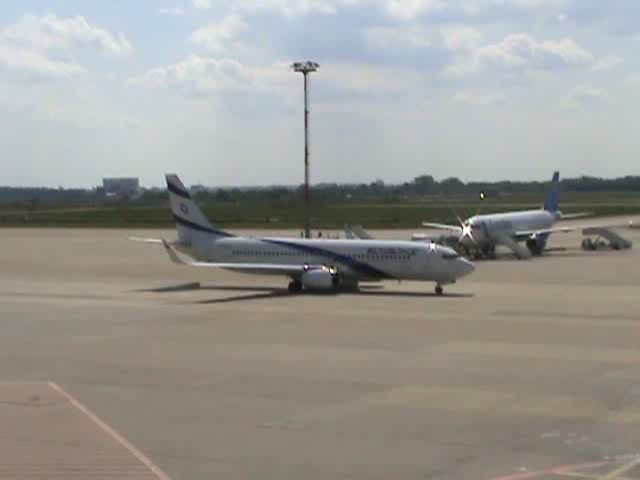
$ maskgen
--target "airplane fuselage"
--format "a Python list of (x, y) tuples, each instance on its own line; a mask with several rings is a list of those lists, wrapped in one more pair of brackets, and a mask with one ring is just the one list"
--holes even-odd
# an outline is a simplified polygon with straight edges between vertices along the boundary
[(353, 240), (231, 237), (214, 240), (204, 237), (200, 240), (193, 243), (187, 252), (200, 261), (211, 262), (234, 262), (248, 264), (252, 263), (325, 265), (335, 267), (342, 278), (355, 281), (380, 280), (387, 279), (433, 281), (443, 284), (453, 283), (456, 279), (473, 271), (473, 264), (458, 256), (452, 249), (431, 244), (419, 244), (408, 241), (376, 240)]
[[(558, 217), (556, 214), (542, 209), (501, 213), (472, 216), (465, 222), (470, 228), (476, 242), (481, 248), (493, 243), (490, 237), (495, 237), (505, 235), (510, 237), (517, 241), (522, 241), (527, 239), (526, 235), (518, 235), (518, 232), (528, 232), (540, 230), (545, 230), (551, 228)], [(473, 245), (471, 238), (465, 236), (462, 240), (464, 246), (471, 249)]]

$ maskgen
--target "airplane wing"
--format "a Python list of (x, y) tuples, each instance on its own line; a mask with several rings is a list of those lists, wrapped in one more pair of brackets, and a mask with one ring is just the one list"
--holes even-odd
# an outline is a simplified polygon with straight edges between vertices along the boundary
[(505, 235), (501, 235), (495, 236), (494, 234), (493, 238), (496, 243), (503, 245), (509, 248), (515, 254), (517, 258), (522, 259), (527, 259), (531, 257), (531, 253), (528, 248), (521, 245), (514, 240), (509, 236)]
[(446, 230), (458, 232), (462, 232), (462, 227), (454, 225), (443, 224), (437, 223), (423, 222), (422, 225), (423, 227), (437, 229)]
[(597, 225), (592, 224), (588, 225), (581, 224), (581, 225), (564, 226), (558, 227), (553, 227), (546, 229), (517, 231), (514, 235), (518, 238), (528, 237), (532, 235), (546, 235), (554, 233), (567, 233), (580, 230), (582, 231), (594, 228), (605, 229), (629, 228), (629, 224), (604, 225), (603, 224)]
[(582, 230), (584, 227), (551, 227), (553, 228), (534, 230), (527, 230), (517, 231), (514, 233), (515, 237), (520, 238), (524, 238), (529, 237), (533, 235), (546, 235), (554, 233), (567, 233), (578, 230)]
[(345, 224), (344, 229), (345, 233), (345, 237), (348, 239), (355, 239), (356, 237), (350, 226), (351, 225)]
[(350, 239), (373, 239), (373, 237), (366, 232), (361, 225), (353, 225), (345, 224), (344, 228), (346, 237)]
[(173, 263), (185, 266), (213, 268), (219, 268), (238, 271), (246, 271), (270, 273), (288, 275), (302, 274), (309, 266), (298, 264), (274, 264), (242, 263), (209, 262), (193, 261), (186, 261), (181, 258), (170, 244), (165, 240), (161, 240), (162, 245)]

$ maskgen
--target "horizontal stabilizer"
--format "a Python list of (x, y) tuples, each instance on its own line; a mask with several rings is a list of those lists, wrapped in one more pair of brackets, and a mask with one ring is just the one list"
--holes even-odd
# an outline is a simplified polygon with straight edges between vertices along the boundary
[(516, 238), (521, 239), (534, 235), (547, 235), (557, 233), (568, 233), (576, 231), (583, 231), (584, 235), (589, 235), (584, 232), (585, 230), (598, 229), (605, 229), (609, 230), (618, 228), (629, 228), (629, 223), (626, 224), (580, 225), (563, 226), (553, 227), (547, 229), (531, 230), (518, 231), (514, 233)]
[(560, 218), (562, 220), (568, 220), (582, 218), (593, 216), (593, 212), (578, 212), (576, 213), (571, 213), (567, 214), (563, 213), (562, 214)]
[(423, 227), (428, 228), (446, 230), (453, 231), (461, 233), (462, 231), (462, 227), (454, 225), (443, 224), (439, 223), (423, 222), (422, 225)]
[(145, 243), (158, 244), (163, 244), (163, 239), (153, 238), (131, 237), (130, 238), (129, 236), (129, 240), (137, 242)]

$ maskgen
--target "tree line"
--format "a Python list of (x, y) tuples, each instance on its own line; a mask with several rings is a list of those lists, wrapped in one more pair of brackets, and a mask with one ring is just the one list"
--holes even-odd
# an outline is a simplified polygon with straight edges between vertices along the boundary
[[(313, 186), (313, 198), (317, 201), (343, 201), (347, 199), (361, 199), (383, 201), (398, 201), (416, 199), (421, 197), (443, 195), (477, 195), (482, 192), (489, 196), (519, 194), (541, 194), (548, 189), (548, 182), (530, 181), (465, 182), (453, 176), (439, 181), (430, 175), (422, 175), (401, 184), (385, 184), (381, 179), (369, 183), (349, 184), (327, 183)], [(83, 189), (0, 187), (0, 204), (18, 205), (29, 208), (53, 205), (80, 205), (124, 202), (124, 200), (108, 200), (97, 190)], [(205, 202), (267, 201), (272, 202), (287, 202), (301, 197), (303, 185), (297, 187), (277, 186), (269, 187), (217, 188), (204, 191), (199, 190), (195, 197)], [(561, 187), (563, 192), (603, 192), (640, 193), (640, 176), (627, 176), (610, 179), (586, 176), (561, 180)], [(166, 201), (166, 192), (162, 190), (145, 191), (142, 198), (128, 202), (140, 204), (152, 204)]]

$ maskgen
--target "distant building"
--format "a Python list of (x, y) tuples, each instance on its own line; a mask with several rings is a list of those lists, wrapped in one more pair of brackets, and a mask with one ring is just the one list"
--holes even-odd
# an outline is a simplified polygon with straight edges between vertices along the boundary
[(193, 193), (207, 193), (211, 191), (211, 188), (204, 185), (198, 184), (194, 185), (189, 186), (189, 191)]
[(120, 199), (133, 199), (141, 196), (142, 192), (138, 178), (103, 178), (103, 188), (105, 196)]

